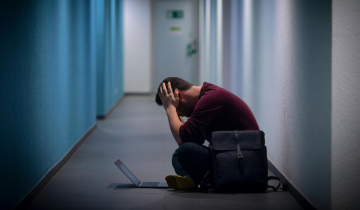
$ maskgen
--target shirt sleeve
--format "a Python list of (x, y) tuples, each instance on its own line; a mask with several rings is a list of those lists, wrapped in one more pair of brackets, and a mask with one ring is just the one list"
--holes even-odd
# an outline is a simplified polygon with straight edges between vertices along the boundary
[(220, 102), (222, 100), (219, 98), (207, 97), (203, 96), (196, 106), (190, 118), (181, 126), (179, 131), (180, 137), (183, 143), (188, 142), (192, 142), (200, 144), (203, 144), (205, 140), (206, 130), (207, 125), (212, 121), (221, 110), (223, 106)]

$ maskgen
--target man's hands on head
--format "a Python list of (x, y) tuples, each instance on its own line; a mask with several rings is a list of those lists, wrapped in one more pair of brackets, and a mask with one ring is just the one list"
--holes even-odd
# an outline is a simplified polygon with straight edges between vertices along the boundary
[(164, 83), (163, 82), (161, 87), (160, 85), (160, 92), (159, 96), (162, 102), (164, 109), (166, 110), (172, 106), (176, 109), (178, 107), (179, 101), (179, 93), (177, 89), (176, 88), (174, 93), (171, 87), (171, 83), (169, 81), (168, 84), (168, 88), (166, 88), (166, 84)]
[(178, 116), (176, 109), (178, 107), (179, 103), (179, 93), (177, 89), (176, 89), (174, 94), (169, 81), (168, 83), (168, 88), (166, 88), (166, 84), (164, 82), (160, 87), (160, 92), (159, 96), (166, 111), (168, 117), (170, 129), (172, 133), (175, 140), (179, 146), (182, 144), (182, 141), (179, 133), (180, 127), (184, 122), (182, 118)]

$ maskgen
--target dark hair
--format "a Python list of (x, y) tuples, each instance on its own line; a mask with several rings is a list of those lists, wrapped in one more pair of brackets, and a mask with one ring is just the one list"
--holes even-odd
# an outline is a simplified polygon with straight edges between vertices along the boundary
[(160, 86), (164, 83), (166, 84), (166, 88), (167, 88), (167, 84), (170, 80), (172, 90), (175, 91), (175, 89), (178, 89), (180, 91), (185, 91), (190, 89), (190, 88), (194, 85), (180, 78), (176, 77), (169, 77), (165, 79), (164, 79), (160, 84), (157, 90), (157, 93), (155, 98), (155, 102), (160, 106), (162, 106), (162, 102), (159, 96), (160, 90)]

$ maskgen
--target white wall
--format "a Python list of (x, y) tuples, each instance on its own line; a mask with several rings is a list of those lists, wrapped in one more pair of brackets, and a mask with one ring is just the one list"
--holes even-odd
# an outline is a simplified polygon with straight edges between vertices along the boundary
[(223, 74), (222, 79), (223, 79), (222, 83), (222, 87), (228, 90), (231, 90), (231, 38), (231, 0), (223, 0), (223, 9), (222, 13), (223, 17), (222, 22), (223, 26), (222, 37), (222, 43), (223, 47), (222, 52), (222, 64), (223, 64), (222, 68)]
[(151, 90), (151, 0), (124, 0), (124, 63), (125, 93), (149, 93)]
[(235, 32), (232, 27), (231, 36), (232, 41), (231, 61), (241, 61), (236, 63), (232, 62), (232, 91), (240, 96), (251, 108), (259, 124), (260, 129), (265, 132), (268, 151), (268, 158), (278, 169), (316, 209), (329, 209), (331, 201), (331, 45), (331, 1), (295, 0), (263, 0), (259, 1), (245, 0), (241, 1), (233, 0), (231, 15), (234, 19), (231, 25), (237, 27)]
[(206, 81), (222, 87), (223, 79), (223, 16), (223, 1), (221, 0), (216, 1), (204, 0), (200, 0), (199, 3), (200, 7), (199, 16), (200, 25), (199, 23), (200, 31), (200, 44), (199, 48), (200, 52), (200, 84)]
[(265, 131), (268, 150), (268, 158), (302, 195), (317, 209), (360, 209), (360, 203), (360, 91), (360, 0), (261, 0), (257, 1), (247, 0), (231, 0), (230, 61), (231, 91), (246, 101), (254, 113), (261, 130)]
[(333, 17), (332, 62), (332, 143), (331, 172), (332, 187), (331, 191), (332, 195), (332, 209), (360, 209), (360, 154), (359, 150), (360, 146), (360, 82), (360, 6), (360, 1), (356, 0), (334, 0), (332, 13)]

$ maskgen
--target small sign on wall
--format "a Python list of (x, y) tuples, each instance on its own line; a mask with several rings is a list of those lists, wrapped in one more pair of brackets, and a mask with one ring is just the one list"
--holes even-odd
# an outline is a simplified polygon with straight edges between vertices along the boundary
[(169, 19), (182, 19), (184, 17), (184, 13), (183, 10), (167, 10), (166, 13), (166, 17)]
[(169, 34), (174, 35), (182, 35), (183, 33), (182, 27), (179, 25), (175, 25), (175, 24), (173, 25), (169, 25)]

